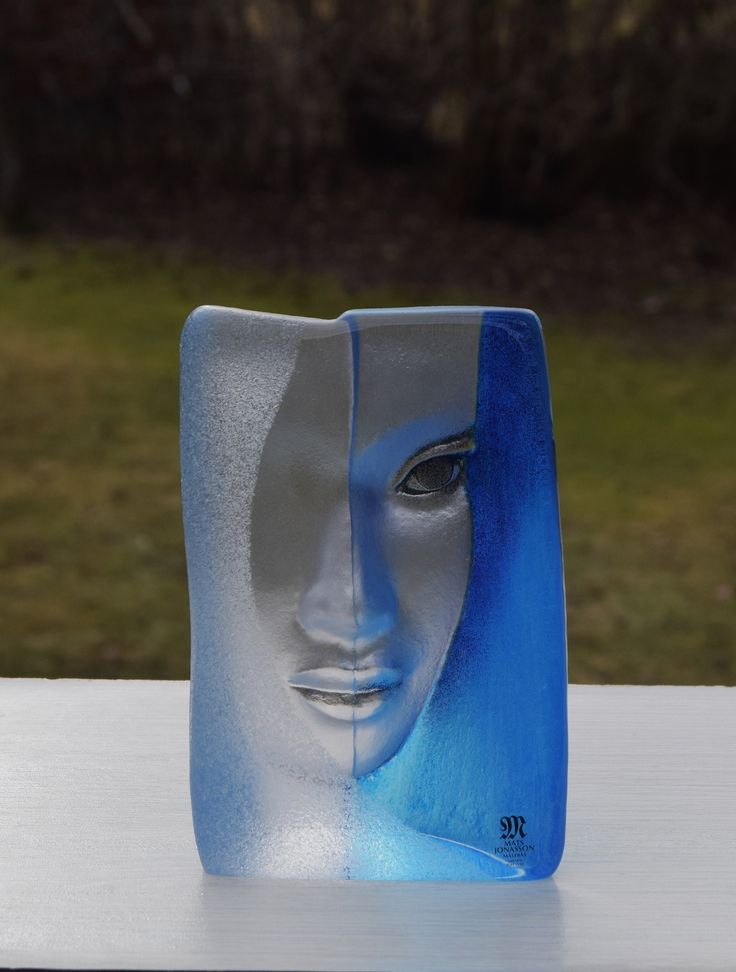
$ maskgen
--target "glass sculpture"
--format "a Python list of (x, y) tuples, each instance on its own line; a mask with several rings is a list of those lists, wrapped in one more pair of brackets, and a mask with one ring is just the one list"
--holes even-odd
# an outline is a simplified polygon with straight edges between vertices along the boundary
[(197, 844), (205, 871), (216, 874), (301, 878), (471, 880), (539, 878), (555, 870), (563, 849), (566, 788), (566, 662), (563, 575), (548, 381), (540, 322), (530, 310), (449, 307), (350, 311), (334, 321), (291, 317), (204, 306), (191, 314), (182, 336), (181, 463), (192, 636), (191, 711), (191, 791)]

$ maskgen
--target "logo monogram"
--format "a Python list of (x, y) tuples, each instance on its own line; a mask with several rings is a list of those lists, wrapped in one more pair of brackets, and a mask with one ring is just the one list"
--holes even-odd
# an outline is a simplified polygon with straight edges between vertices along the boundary
[(526, 836), (525, 828), (526, 822), (524, 816), (513, 815), (511, 816), (504, 816), (500, 818), (501, 832), (501, 839), (508, 840), (516, 838), (524, 839)]

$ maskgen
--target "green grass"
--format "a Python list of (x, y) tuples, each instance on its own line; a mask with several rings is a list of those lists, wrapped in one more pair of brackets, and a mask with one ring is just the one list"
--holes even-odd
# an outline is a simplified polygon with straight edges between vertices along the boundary
[[(215, 268), (152, 250), (0, 243), (0, 432), (3, 444), (0, 553), (1, 675), (186, 677), (188, 669), (188, 622), (178, 481), (177, 404), (178, 335), (190, 309), (203, 301), (327, 317), (355, 305), (415, 302), (412, 292), (348, 293), (328, 278), (274, 277), (251, 270)], [(631, 339), (649, 320), (591, 322), (557, 316), (546, 321), (557, 438), (569, 610), (570, 674), (573, 681), (720, 683), (736, 682), (736, 383), (733, 357), (692, 336), (687, 342)], [(438, 292), (437, 303), (453, 297)]]

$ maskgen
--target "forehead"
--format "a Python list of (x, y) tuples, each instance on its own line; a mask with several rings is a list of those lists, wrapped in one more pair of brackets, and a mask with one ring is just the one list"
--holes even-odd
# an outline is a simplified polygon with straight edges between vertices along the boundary
[[(386, 439), (399, 443), (401, 452), (414, 451), (432, 441), (463, 432), (474, 423), (476, 402), (478, 356), (481, 312), (404, 311), (356, 312), (340, 318), (341, 328), (325, 337), (318, 327), (308, 328), (299, 354), (298, 381), (303, 391), (297, 395), (307, 407), (315, 389), (330, 400), (330, 423), (335, 430), (341, 425), (334, 411), (349, 414), (351, 449), (359, 455)], [(301, 413), (302, 421), (317, 418), (315, 404)]]
[(429, 313), (362, 315), (358, 311), (352, 319), (354, 339), (358, 346), (354, 446), (356, 452), (361, 452), (375, 443), (388, 429), (407, 429), (407, 442), (420, 449), (424, 437), (441, 438), (464, 430), (473, 423), (475, 413), (480, 314), (456, 315), (452, 317)]

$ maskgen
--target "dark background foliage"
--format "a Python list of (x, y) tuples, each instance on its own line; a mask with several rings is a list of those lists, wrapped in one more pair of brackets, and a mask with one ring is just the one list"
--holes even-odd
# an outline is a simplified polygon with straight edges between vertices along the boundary
[(453, 209), (539, 220), (568, 211), (592, 194), (610, 199), (637, 198), (655, 192), (677, 204), (696, 205), (709, 200), (733, 202), (736, 161), (736, 6), (727, 0), (453, 0), (172, 0), (4, 0), (0, 14), (1, 171), (5, 214), (22, 223), (43, 189), (74, 185), (114, 192), (132, 184), (145, 196), (202, 195), (227, 188), (238, 193), (267, 188), (293, 193), (340, 187), (358, 168), (379, 167), (416, 173), (434, 180)]

